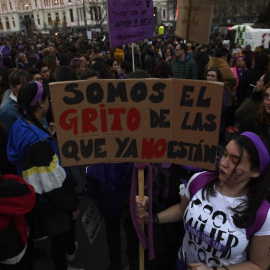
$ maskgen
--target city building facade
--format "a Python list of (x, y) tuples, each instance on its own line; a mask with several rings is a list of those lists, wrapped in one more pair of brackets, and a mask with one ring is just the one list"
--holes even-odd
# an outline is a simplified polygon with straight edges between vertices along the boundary
[[(0, 0), (0, 34), (11, 32), (21, 32), (30, 33), (36, 31), (46, 30), (51, 32), (64, 31), (71, 29), (85, 28), (97, 31), (108, 30), (107, 19), (107, 0)], [(252, 1), (248, 0), (214, 0), (213, 25), (230, 24), (238, 24), (250, 22), (255, 22), (258, 18), (258, 14), (269, 4), (270, 0), (256, 0)], [(177, 0), (154, 0), (154, 7), (155, 27), (162, 24), (167, 25), (174, 26), (177, 15)]]

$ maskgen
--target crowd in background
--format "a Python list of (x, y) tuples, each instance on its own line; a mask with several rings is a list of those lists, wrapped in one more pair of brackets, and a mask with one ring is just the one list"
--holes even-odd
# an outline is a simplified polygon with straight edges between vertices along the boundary
[[(132, 44), (111, 48), (107, 33), (95, 33), (92, 40), (87, 40), (85, 33), (80, 33), (74, 36), (68, 34), (48, 35), (35, 34), (31, 36), (10, 33), (0, 38), (0, 55), (1, 59), (0, 74), (0, 129), (1, 135), (0, 174), (18, 174), (18, 168), (7, 158), (10, 154), (7, 148), (9, 136), (15, 132), (14, 124), (22, 116), (21, 104), (24, 100), (23, 91), (31, 93), (42, 88), (50, 100), (49, 83), (60, 81), (103, 79), (156, 78), (165, 79), (173, 78), (215, 81), (224, 83), (219, 140), (219, 145), (223, 146), (227, 144), (226, 134), (238, 134), (244, 131), (251, 131), (270, 139), (270, 99), (269, 48), (257, 47), (253, 52), (248, 44), (245, 48), (228, 43), (224, 35), (212, 34), (208, 44), (200, 44), (190, 41), (185, 41), (172, 35), (160, 36), (134, 43), (134, 57), (132, 53)], [(85, 195), (85, 180), (89, 196), (96, 199), (106, 222), (107, 241), (111, 264), (109, 269), (118, 270), (122, 269), (121, 256), (120, 227), (124, 206), (130, 192), (132, 164), (98, 164), (87, 169), (86, 180), (84, 174), (85, 168), (77, 166), (58, 169), (69, 177), (79, 198)], [(155, 211), (159, 211), (163, 207), (172, 205), (181, 200), (178, 194), (179, 178), (188, 180), (197, 170), (186, 170), (179, 166), (172, 165), (170, 168), (153, 165), (157, 177), (154, 192), (160, 200), (156, 205)], [(155, 245), (157, 255), (155, 260), (147, 264), (148, 269), (175, 269), (174, 259), (177, 255), (179, 245), (183, 235), (183, 231), (178, 223), (173, 226), (164, 225), (163, 230), (154, 228), (154, 234), (160, 236)], [(66, 206), (69, 213), (70, 227), (63, 238), (52, 236), (56, 244), (52, 254), (56, 269), (73, 269), (63, 261), (64, 253), (59, 250), (67, 252), (67, 262), (73, 262), (79, 244), (75, 241), (75, 221), (78, 214), (75, 198), (71, 205)], [(53, 107), (48, 103), (47, 111), (42, 107), (37, 111), (31, 111), (31, 116), (23, 116), (28, 122), (33, 123), (48, 136), (56, 141), (58, 136), (53, 132), (54, 124)], [(128, 245), (129, 269), (137, 269), (137, 239), (131, 220), (127, 218), (124, 223), (128, 236)], [(0, 269), (29, 269), (29, 260), (22, 266), (14, 267), (0, 256), (0, 261), (6, 261), (0, 267)], [(108, 205), (115, 204), (115, 196), (122, 197), (117, 206), (117, 211), (109, 209)], [(159, 185), (161, 175), (167, 182), (166, 187)], [(38, 232), (32, 231), (31, 238), (41, 237), (33, 235)], [(42, 202), (42, 195), (35, 190)], [(34, 214), (35, 223), (39, 215)], [(31, 210), (32, 205), (27, 207), (27, 211)], [(51, 155), (57, 154), (55, 148)], [(104, 198), (108, 199), (104, 206)], [(164, 190), (168, 193), (163, 197)], [(26, 240), (22, 248), (26, 246)], [(38, 125), (36, 119), (40, 120)]]

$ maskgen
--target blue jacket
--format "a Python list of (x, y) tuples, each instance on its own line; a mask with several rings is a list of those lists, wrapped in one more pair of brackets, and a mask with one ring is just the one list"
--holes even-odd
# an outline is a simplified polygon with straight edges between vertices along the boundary
[(38, 142), (46, 140), (50, 143), (54, 150), (60, 161), (58, 148), (55, 141), (44, 131), (32, 124), (28, 124), (24, 118), (20, 117), (13, 125), (11, 129), (7, 147), (7, 153), (9, 161), (17, 166), (17, 171), (18, 175), (22, 176), (22, 162), (23, 158), (26, 154), (32, 145)]

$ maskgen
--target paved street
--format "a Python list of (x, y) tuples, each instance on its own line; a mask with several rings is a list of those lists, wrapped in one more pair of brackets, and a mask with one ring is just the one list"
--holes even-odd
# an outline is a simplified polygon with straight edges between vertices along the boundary
[[(72, 267), (81, 268), (87, 270), (105, 270), (109, 265), (109, 258), (106, 243), (105, 228), (105, 224), (103, 223), (102, 227), (99, 232), (99, 233), (92, 246), (90, 244), (87, 238), (86, 233), (83, 226), (81, 222), (81, 217), (86, 209), (88, 205), (89, 200), (87, 196), (80, 200), (81, 215), (77, 222), (77, 229), (76, 227), (77, 234), (76, 238), (79, 243), (79, 248), (76, 257), (75, 261), (71, 265)], [(54, 270), (53, 264), (51, 260), (49, 255), (45, 257), (35, 259), (34, 268), (36, 270)], [(125, 268), (127, 265), (127, 259), (125, 255), (125, 235), (122, 230), (123, 249), (122, 253), (123, 265)], [(46, 248), (49, 254), (49, 239), (44, 241), (38, 242), (35, 245), (41, 248)]]

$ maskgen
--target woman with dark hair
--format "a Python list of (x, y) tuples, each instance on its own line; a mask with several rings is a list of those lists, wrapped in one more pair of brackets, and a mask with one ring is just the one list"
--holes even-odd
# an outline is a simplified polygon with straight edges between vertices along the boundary
[(150, 44), (148, 45), (147, 45), (145, 58), (144, 59), (145, 68), (146, 72), (147, 72), (152, 76), (154, 76), (154, 73), (156, 62), (154, 55), (154, 46)]
[(160, 60), (157, 64), (155, 68), (155, 77), (158, 78), (173, 78), (171, 66), (169, 65), (167, 61), (163, 60)]
[(119, 78), (119, 74), (118, 73), (119, 69), (119, 65), (117, 59), (113, 57), (112, 57), (108, 59), (107, 58), (107, 63), (109, 67), (114, 78), (117, 79)]
[(13, 125), (10, 135), (7, 150), (9, 161), (16, 165), (18, 174), (24, 178), (26, 182), (33, 186), (36, 194), (36, 205), (34, 214), (38, 216), (44, 222), (48, 235), (51, 236), (51, 255), (56, 269), (62, 270), (73, 269), (68, 267), (66, 259), (67, 243), (67, 234), (70, 229), (71, 218), (75, 219), (78, 214), (78, 199), (65, 170), (61, 165), (60, 161), (59, 152), (56, 142), (51, 134), (56, 130), (52, 127), (48, 130), (42, 125), (41, 120), (43, 116), (46, 116), (49, 106), (49, 93), (43, 87), (41, 83), (36, 81), (24, 84), (20, 89), (18, 96), (18, 101), (22, 115)]
[(258, 108), (256, 116), (255, 114), (247, 115), (240, 123), (240, 132), (246, 131), (250, 131), (260, 135), (262, 135), (266, 137), (270, 140), (270, 98), (269, 100), (270, 92), (270, 82), (269, 82), (264, 86), (264, 90), (262, 92), (262, 101), (259, 108)]
[(60, 66), (57, 71), (56, 76), (56, 80), (59, 81), (70, 81), (77, 80), (78, 78), (77, 74), (76, 74), (75, 70), (68, 66)]
[(108, 67), (104, 64), (100, 62), (97, 62), (93, 64), (91, 68), (94, 70), (96, 70), (100, 75), (102, 80), (103, 79), (113, 79), (113, 76)]
[(162, 58), (168, 63), (170, 63), (170, 62), (172, 59), (173, 52), (171, 48), (169, 47), (165, 47), (163, 50), (162, 54)]
[(56, 55), (54, 54), (48, 54), (43, 60), (44, 64), (48, 67), (50, 73), (49, 78), (49, 82), (55, 82), (56, 80), (56, 74), (59, 67), (59, 61)]
[(80, 79), (81, 73), (85, 70), (85, 66), (83, 60), (79, 58), (73, 58), (70, 63), (70, 67), (75, 71), (77, 78), (78, 79)]
[(253, 92), (254, 86), (253, 87), (263, 74), (269, 70), (268, 68), (269, 64), (269, 55), (263, 52), (259, 53), (256, 53), (254, 57), (254, 66), (243, 74), (239, 82), (236, 93), (237, 93), (237, 98), (238, 106), (240, 106), (245, 99), (249, 97), (250, 97), (251, 93)]
[(235, 118), (238, 123), (241, 123), (245, 118), (250, 117), (256, 118), (259, 108), (263, 100), (263, 96), (265, 89), (266, 84), (270, 81), (270, 72), (268, 71), (260, 77), (260, 78), (256, 83), (250, 96), (250, 97), (245, 99), (245, 100), (235, 112)]
[[(229, 142), (220, 161), (218, 172), (201, 172), (192, 176), (187, 185), (184, 197), (181, 202), (154, 215), (152, 220), (148, 220), (148, 215), (146, 208), (148, 201), (147, 196), (141, 201), (136, 197), (138, 217), (134, 219), (137, 223), (141, 218), (141, 222), (159, 224), (175, 222), (183, 220), (186, 233), (178, 254), (178, 261), (180, 269), (206, 270), (215, 269), (236, 269), (268, 269), (270, 262), (269, 250), (270, 234), (270, 203), (265, 199), (269, 193), (270, 183), (269, 179), (270, 173), (269, 164), (270, 166), (269, 142), (252, 132), (245, 132)], [(211, 206), (213, 210), (203, 220), (199, 220), (202, 210), (206, 205)], [(197, 199), (201, 200), (201, 205), (196, 205), (191, 209), (192, 202)], [(209, 263), (209, 259), (214, 255), (218, 261)], [(202, 249), (205, 253), (204, 259), (198, 256)], [(195, 250), (189, 245), (191, 240), (195, 245)], [(216, 214), (222, 212), (222, 217)], [(246, 256), (249, 250), (250, 257)]]
[[(229, 100), (227, 92), (224, 87), (223, 91), (223, 95), (221, 113), (220, 127), (219, 134), (219, 145), (224, 145), (226, 144), (225, 139), (225, 130), (226, 116), (226, 112), (228, 105), (228, 100)], [(218, 68), (211, 68), (206, 71), (206, 80), (208, 81), (219, 82), (223, 82), (223, 79), (222, 74)]]
[(128, 76), (133, 70), (132, 64), (130, 62), (124, 61), (120, 64), (119, 78), (125, 79), (129, 77)]
[(0, 67), (0, 103), (2, 106), (2, 102), (7, 100), (11, 92), (12, 91), (6, 91), (9, 87), (9, 72), (8, 68), (2, 67)]

